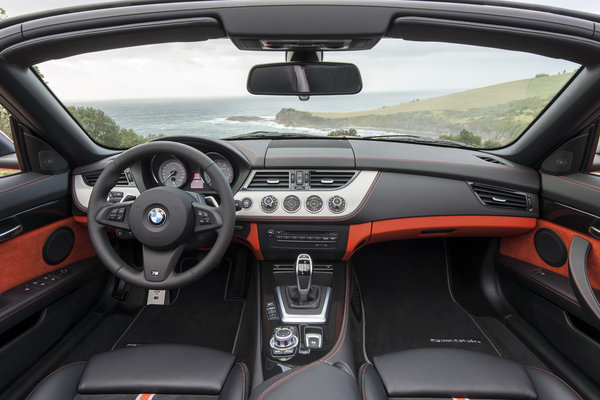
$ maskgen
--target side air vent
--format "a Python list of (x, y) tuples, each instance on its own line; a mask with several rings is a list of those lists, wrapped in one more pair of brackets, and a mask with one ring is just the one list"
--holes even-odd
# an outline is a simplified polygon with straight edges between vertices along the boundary
[(492, 157), (486, 156), (475, 156), (478, 158), (489, 163), (491, 163), (501, 165), (509, 165), (504, 162), (498, 159)]
[[(90, 172), (83, 174), (83, 179), (85, 183), (89, 186), (94, 186), (98, 179), (102, 171), (92, 171), (94, 172)], [(119, 177), (117, 184), (119, 186), (128, 186), (129, 182), (124, 171), (123, 171)]]
[(328, 189), (339, 188), (346, 185), (354, 176), (355, 173), (352, 171), (310, 171), (310, 178), (309, 180), (311, 189)]
[(248, 186), (249, 189), (288, 189), (290, 185), (290, 173), (287, 171), (257, 171)]
[(506, 189), (481, 184), (471, 183), (470, 185), (479, 200), (484, 204), (488, 206), (500, 209), (528, 211), (531, 207), (531, 199), (526, 193), (513, 191)]

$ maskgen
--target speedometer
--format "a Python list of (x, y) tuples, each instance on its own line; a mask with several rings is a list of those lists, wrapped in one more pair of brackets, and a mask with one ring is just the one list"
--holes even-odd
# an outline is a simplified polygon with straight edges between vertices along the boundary
[(170, 187), (180, 188), (186, 183), (188, 174), (185, 166), (179, 159), (175, 158), (169, 158), (160, 164), (158, 172), (159, 183), (165, 186)]
[[(228, 182), (231, 184), (234, 178), (234, 170), (232, 165), (225, 157), (218, 153), (211, 152), (205, 154), (214, 161), (217, 166), (218, 166)], [(204, 171), (203, 176), (206, 183), (210, 184), (210, 176)]]

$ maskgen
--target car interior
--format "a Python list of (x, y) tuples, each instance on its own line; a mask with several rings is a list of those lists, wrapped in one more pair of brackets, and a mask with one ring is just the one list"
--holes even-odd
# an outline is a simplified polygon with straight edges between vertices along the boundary
[[(0, 209), (0, 398), (6, 400), (393, 399), (600, 400), (600, 15), (558, 8), (490, 0), (308, 0), (202, 1), (130, 0), (46, 10), (0, 21)], [(217, 91), (230, 84), (245, 92), (244, 108), (265, 97), (282, 109), (272, 121), (258, 111), (221, 116), (218, 111), (235, 103), (231, 98), (213, 102), (215, 126), (231, 126), (230, 134), (218, 136), (205, 127), (186, 134), (156, 123), (155, 113), (171, 114), (169, 102), (157, 107), (134, 94), (143, 123), (157, 127), (146, 137), (117, 125), (116, 136), (94, 133), (105, 113), (65, 100), (53, 71), (65, 69), (69, 91), (80, 89), (79, 67), (90, 82), (103, 54), (119, 54), (133, 64), (139, 49), (169, 46), (225, 46), (235, 56), (230, 65), (212, 60), (215, 72), (248, 58), (247, 81), (232, 83), (199, 70)], [(455, 115), (444, 109), (424, 110), (439, 99), (408, 98), (400, 113), (390, 115), (391, 103), (372, 104), (373, 116), (325, 106), (357, 98), (379, 81), (351, 57), (361, 57), (391, 72), (380, 81), (391, 86), (400, 75), (384, 53), (396, 43), (499, 52), (498, 70), (483, 71), (493, 85), (500, 71), (525, 65), (501, 60), (511, 54), (562, 63), (559, 74), (529, 76), (523, 92), (543, 91), (545, 97), (522, 98), (516, 82), (460, 94), (470, 105)], [(186, 69), (206, 62), (193, 55), (169, 60)], [(491, 131), (501, 124), (511, 127), (509, 136), (471, 134)], [(134, 110), (116, 101), (113, 114), (131, 118)], [(314, 107), (310, 113), (288, 107), (282, 98)], [(258, 124), (280, 124), (283, 133), (253, 129)], [(130, 90), (111, 75), (114, 82), (106, 91)], [(165, 86), (189, 86), (169, 83), (176, 70), (163, 73)], [(385, 128), (394, 117), (409, 128)], [(296, 127), (307, 127), (321, 134), (297, 133)], [(447, 119), (456, 122), (451, 131), (441, 124)], [(189, 107), (183, 114), (207, 112)], [(416, 68), (430, 71), (424, 60)]]

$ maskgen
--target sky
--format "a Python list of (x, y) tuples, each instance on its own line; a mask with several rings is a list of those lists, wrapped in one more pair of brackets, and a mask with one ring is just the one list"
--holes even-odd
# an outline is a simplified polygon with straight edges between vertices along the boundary
[[(246, 80), (249, 69), (256, 64), (285, 61), (283, 53), (255, 52), (241, 52), (227, 39), (196, 43), (180, 43), (146, 46), (95, 53), (42, 63), (39, 67), (51, 89), (64, 101), (137, 98), (246, 96)], [(365, 92), (398, 91), (427, 91), (450, 92), (532, 77), (539, 73), (552, 74), (574, 70), (579, 66), (569, 62), (522, 53), (450, 44), (410, 42), (389, 39), (381, 41), (373, 50), (363, 52), (330, 52), (325, 54), (325, 61), (354, 62), (361, 71)], [(4, 8), (9, 17), (43, 10), (98, 2), (82, 0), (1, 0), (0, 7)], [(567, 8), (600, 14), (600, 0), (532, 0), (531, 3)]]

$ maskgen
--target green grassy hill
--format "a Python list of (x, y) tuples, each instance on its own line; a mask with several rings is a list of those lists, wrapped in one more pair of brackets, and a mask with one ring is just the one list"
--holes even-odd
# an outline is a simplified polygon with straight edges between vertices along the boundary
[(359, 128), (385, 130), (394, 132), (423, 134), (433, 136), (458, 134), (461, 130), (466, 129), (486, 139), (507, 143), (524, 130), (575, 73), (571, 72), (556, 75), (539, 77), (494, 85), (427, 99), (369, 110), (344, 113), (313, 113), (287, 109), (280, 110), (276, 118), (277, 122), (290, 126), (304, 126), (336, 129), (345, 128)]

